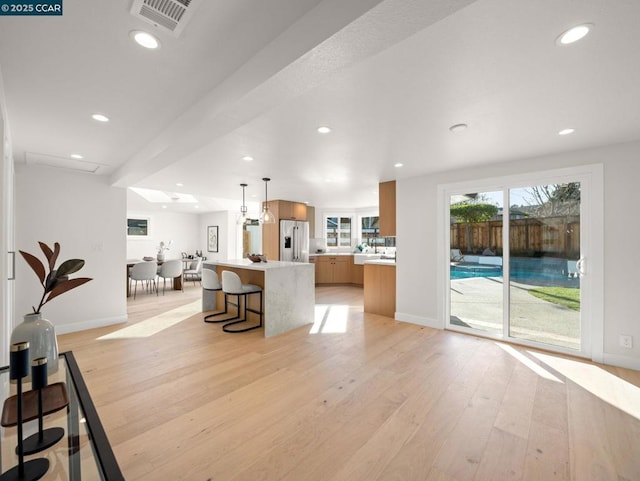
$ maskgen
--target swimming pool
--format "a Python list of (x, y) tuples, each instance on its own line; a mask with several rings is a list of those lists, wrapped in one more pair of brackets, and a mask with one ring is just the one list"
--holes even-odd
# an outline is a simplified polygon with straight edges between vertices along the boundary
[[(571, 275), (567, 269), (567, 261), (562, 259), (548, 258), (512, 258), (510, 276), (512, 282), (541, 286), (554, 286), (579, 287), (580, 281), (578, 277)], [(450, 280), (487, 277), (502, 277), (502, 267), (494, 265), (456, 263), (450, 266)]]
[(450, 274), (451, 279), (461, 279), (479, 277), (498, 277), (502, 276), (502, 270), (501, 266), (489, 265), (469, 264), (460, 263), (451, 265)]

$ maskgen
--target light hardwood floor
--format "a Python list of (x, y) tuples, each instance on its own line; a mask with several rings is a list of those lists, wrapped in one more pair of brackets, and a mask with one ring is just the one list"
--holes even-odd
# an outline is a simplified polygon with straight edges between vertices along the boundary
[(450, 332), (429, 329), (362, 312), (362, 288), (324, 287), (315, 290), (319, 324), (267, 339), (260, 330), (239, 334), (223, 333), (220, 325), (202, 323), (199, 288), (188, 285), (184, 293), (172, 291), (163, 296), (142, 295), (128, 302), (130, 321), (124, 325), (59, 336), (60, 349), (74, 351), (126, 480), (255, 481), (263, 480), (312, 481), (363, 481), (605, 480), (640, 481), (640, 373), (596, 364)]

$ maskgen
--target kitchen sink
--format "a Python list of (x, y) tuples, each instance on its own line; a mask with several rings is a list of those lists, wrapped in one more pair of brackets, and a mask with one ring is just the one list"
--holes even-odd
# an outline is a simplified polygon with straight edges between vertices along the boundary
[(362, 254), (356, 254), (358, 253), (354, 254), (354, 264), (358, 265), (362, 265), (366, 261), (370, 260), (379, 259), (382, 257), (382, 254), (373, 254), (375, 253), (369, 254), (368, 253)]

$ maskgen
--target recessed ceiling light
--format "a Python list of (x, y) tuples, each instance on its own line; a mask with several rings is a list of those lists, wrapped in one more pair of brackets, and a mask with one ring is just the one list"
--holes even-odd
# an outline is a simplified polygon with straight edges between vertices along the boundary
[(255, 159), (251, 156), (245, 156), (241, 158), (243, 159), (242, 160), (249, 162), (253, 161)]
[(567, 45), (575, 42), (583, 38), (593, 29), (594, 25), (590, 23), (586, 23), (579, 25), (575, 26), (562, 33), (556, 40), (556, 45)]
[(101, 122), (109, 122), (109, 118), (106, 116), (102, 114), (93, 114), (92, 117), (95, 120)]
[(567, 135), (571, 134), (575, 132), (575, 129), (571, 128), (565, 128), (567, 129), (560, 130), (558, 133), (558, 135)]
[(449, 129), (450, 131), (455, 133), (464, 131), (465, 130), (468, 128), (468, 125), (463, 123), (459, 123), (461, 124), (456, 124), (451, 126)]
[(403, 163), (396, 163), (395, 162), (394, 167), (399, 168), (403, 166)]
[(84, 158), (82, 155), (78, 154), (71, 154), (70, 157), (77, 160), (80, 160)]
[(184, 184), (179, 182), (180, 183), (176, 183), (176, 186), (180, 187), (184, 186)]
[(321, 126), (319, 127), (318, 127), (317, 131), (322, 134), (330, 133), (331, 131), (331, 129), (329, 127), (325, 126)]
[(168, 207), (166, 205), (162, 205), (162, 208), (165, 209)]
[(199, 205), (197, 205), (193, 206), (197, 209), (199, 209)]
[(138, 30), (130, 31), (130, 37), (137, 43), (141, 46), (148, 49), (156, 49), (160, 47), (160, 43), (156, 37), (146, 32)]

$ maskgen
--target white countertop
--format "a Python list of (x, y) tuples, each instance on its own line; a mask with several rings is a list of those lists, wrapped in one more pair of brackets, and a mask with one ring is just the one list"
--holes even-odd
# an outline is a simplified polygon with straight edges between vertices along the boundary
[(244, 259), (235, 259), (220, 261), (204, 261), (203, 265), (230, 267), (241, 268), (250, 270), (263, 271), (274, 269), (298, 267), (311, 265), (307, 263), (284, 261), (271, 261), (255, 263), (246, 258)]
[(387, 265), (395, 267), (396, 263), (394, 259), (371, 259), (373, 260), (368, 260), (364, 262), (365, 265), (369, 264), (378, 265)]
[(352, 256), (355, 254), (353, 253), (347, 253), (343, 252), (339, 253), (330, 253), (325, 252), (321, 253), (310, 253), (309, 255), (310, 257), (321, 256)]

